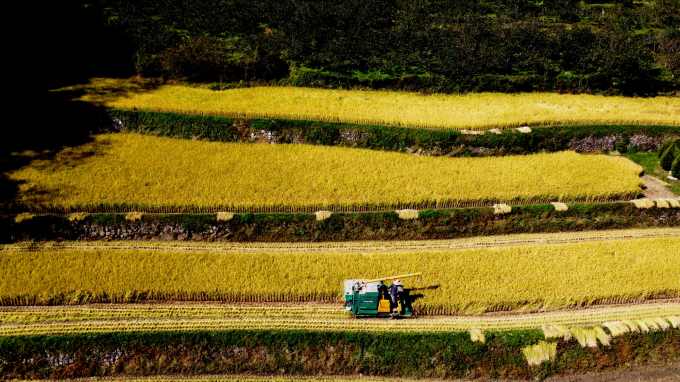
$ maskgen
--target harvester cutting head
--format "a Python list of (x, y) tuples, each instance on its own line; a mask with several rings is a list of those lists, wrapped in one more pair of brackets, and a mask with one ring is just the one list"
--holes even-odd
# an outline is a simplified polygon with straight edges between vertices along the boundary
[[(353, 279), (344, 281), (343, 289), (345, 298), (345, 308), (350, 311), (357, 317), (365, 315), (368, 316), (383, 316), (388, 317), (403, 316), (408, 317), (412, 316), (411, 308), (408, 302), (408, 294), (403, 287), (403, 283), (398, 279), (413, 277), (417, 277), (418, 282), (422, 280), (422, 272), (374, 279)], [(385, 282), (395, 280), (389, 288)]]

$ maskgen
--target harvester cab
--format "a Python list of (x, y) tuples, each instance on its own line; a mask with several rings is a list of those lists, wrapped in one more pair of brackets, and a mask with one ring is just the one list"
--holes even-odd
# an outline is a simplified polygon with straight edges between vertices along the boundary
[(399, 290), (400, 283), (398, 280), (413, 277), (417, 277), (418, 282), (422, 280), (422, 272), (374, 279), (357, 279), (345, 280), (343, 287), (345, 302), (345, 309), (351, 311), (357, 318), (361, 316), (386, 317), (394, 317), (398, 316), (407, 317), (413, 317), (410, 305), (407, 300), (407, 293), (396, 293), (396, 302), (393, 304), (391, 299), (390, 288), (385, 282), (391, 281), (395, 285), (395, 289)]

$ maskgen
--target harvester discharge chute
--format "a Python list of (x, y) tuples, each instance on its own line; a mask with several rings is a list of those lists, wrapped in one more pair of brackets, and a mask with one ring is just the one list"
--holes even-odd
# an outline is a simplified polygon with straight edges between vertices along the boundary
[[(351, 311), (356, 317), (363, 316), (386, 317), (412, 317), (413, 315), (407, 296), (400, 279), (413, 277), (417, 277), (418, 281), (422, 281), (422, 273), (413, 273), (409, 274), (372, 279), (357, 279), (345, 280), (343, 287), (345, 302), (345, 309)], [(389, 287), (386, 283), (388, 281), (393, 281)]]

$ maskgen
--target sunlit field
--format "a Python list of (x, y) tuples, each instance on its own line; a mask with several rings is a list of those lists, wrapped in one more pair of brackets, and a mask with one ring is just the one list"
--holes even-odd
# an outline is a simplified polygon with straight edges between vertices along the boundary
[(207, 89), (176, 85), (154, 86), (148, 82), (128, 80), (96, 78), (88, 84), (69, 87), (60, 90), (75, 90), (84, 92), (78, 99), (111, 108), (234, 117), (263, 118), (281, 118), (392, 125), (399, 126), (456, 129), (479, 129), (516, 127), (526, 125), (593, 124), (639, 124), (680, 125), (680, 97), (635, 98), (588, 95), (563, 95), (552, 93), (528, 93), (516, 94), (484, 93), (460, 95), (427, 95), (405, 92), (332, 90), (289, 87), (260, 87), (213, 91)]
[(64, 150), (53, 159), (40, 159), (37, 154), (27, 153), (22, 155), (37, 157), (28, 166), (8, 174), (9, 178), (19, 184), (18, 204), (52, 206), (88, 211), (88, 206), (131, 204), (141, 211), (146, 207), (171, 206), (195, 206), (203, 210), (222, 208), (222, 211), (270, 211), (361, 210), (447, 207), (492, 204), (498, 202), (590, 201), (631, 199), (639, 193), (641, 167), (624, 158), (598, 155), (582, 155), (571, 152), (483, 158), (447, 158), (348, 148), (307, 145), (251, 145), (194, 141), (129, 134), (96, 135), (92, 143)]

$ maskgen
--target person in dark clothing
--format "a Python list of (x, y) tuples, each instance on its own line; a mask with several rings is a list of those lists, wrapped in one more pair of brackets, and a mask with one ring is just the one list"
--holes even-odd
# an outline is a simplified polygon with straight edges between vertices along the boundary
[(403, 284), (398, 278), (390, 287), (390, 293), (392, 309), (393, 315), (399, 315), (400, 313), (398, 306), (398, 301), (403, 300), (404, 293)]

